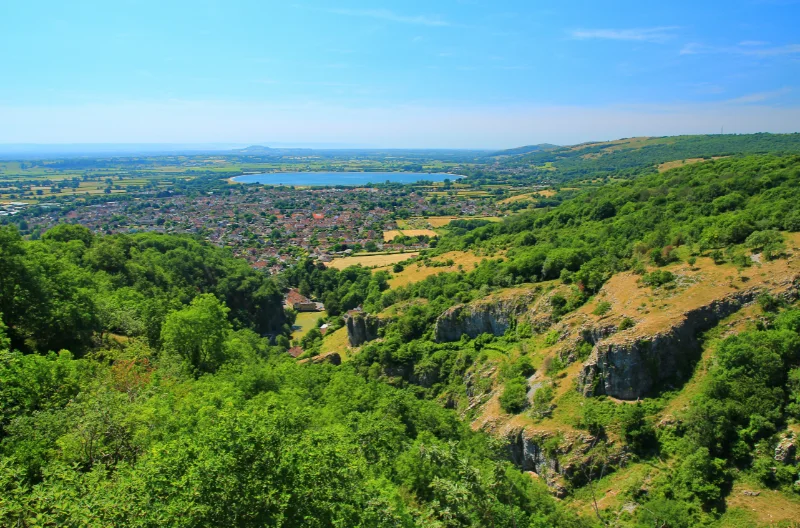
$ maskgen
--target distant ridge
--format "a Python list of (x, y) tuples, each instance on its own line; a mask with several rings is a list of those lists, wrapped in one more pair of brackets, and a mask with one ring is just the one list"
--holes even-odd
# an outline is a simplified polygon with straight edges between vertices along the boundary
[(253, 145), (239, 149), (233, 149), (231, 152), (238, 154), (251, 155), (276, 155), (290, 153), (307, 153), (313, 150), (309, 148), (272, 148), (267, 146), (257, 145)]
[(490, 157), (501, 156), (509, 156), (554, 150), (561, 147), (558, 145), (544, 143), (542, 144), (530, 145), (499, 151), (490, 155)]

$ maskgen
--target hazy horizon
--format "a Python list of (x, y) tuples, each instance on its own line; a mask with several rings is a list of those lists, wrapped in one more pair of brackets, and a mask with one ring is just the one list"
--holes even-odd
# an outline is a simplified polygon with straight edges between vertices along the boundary
[(572, 144), (625, 137), (715, 133), (794, 132), (800, 130), (800, 43), (794, 22), (800, 18), (797, 0), (738, 0), (726, 3), (677, 1), (665, 6), (622, 0), (614, 8), (588, 1), (550, 2), (444, 0), (440, 2), (344, 0), (335, 4), (316, 2), (265, 4), (258, 2), (177, 1), (166, 4), (149, 0), (111, 4), (94, 0), (76, 4), (47, 1), (35, 3), (15, 2), (0, 8), (5, 24), (0, 39), (4, 73), (0, 92), (0, 143), (104, 143), (257, 144), (270, 137), (285, 145), (342, 144), (352, 148), (425, 148), (500, 149), (539, 143)]

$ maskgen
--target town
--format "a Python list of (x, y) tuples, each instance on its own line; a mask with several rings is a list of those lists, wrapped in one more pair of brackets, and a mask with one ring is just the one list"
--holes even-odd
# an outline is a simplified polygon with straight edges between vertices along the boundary
[(478, 217), (493, 217), (500, 214), (496, 202), (485, 195), (441, 197), (417, 187), (387, 186), (349, 188), (333, 187), (307, 189), (253, 185), (232, 185), (228, 188), (202, 193), (173, 194), (163, 197), (141, 194), (85, 205), (72, 205), (66, 208), (46, 207), (41, 214), (26, 217), (26, 226), (34, 236), (61, 222), (77, 223), (103, 234), (154, 232), (197, 235), (220, 247), (229, 247), (236, 256), (248, 260), (253, 267), (276, 273), (306, 254), (325, 261), (359, 252), (410, 252), (428, 248), (436, 232), (429, 229), (408, 231), (410, 237), (397, 227), (403, 219), (443, 215)]

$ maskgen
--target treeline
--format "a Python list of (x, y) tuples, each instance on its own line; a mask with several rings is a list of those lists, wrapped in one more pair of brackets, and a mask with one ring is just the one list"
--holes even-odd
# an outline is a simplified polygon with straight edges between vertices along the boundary
[(508, 159), (503, 164), (510, 167), (542, 166), (552, 162), (558, 170), (551, 177), (561, 180), (567, 180), (584, 177), (605, 177), (613, 174), (615, 178), (649, 172), (654, 172), (657, 166), (665, 162), (693, 158), (709, 158), (720, 156), (736, 156), (762, 154), (785, 155), (800, 152), (800, 134), (761, 134), (680, 136), (648, 139), (643, 145), (589, 144), (582, 148), (564, 147), (546, 151), (539, 151)]
[[(0, 526), (270, 526), (301, 527), (354, 526), (481, 526), (512, 527), (588, 526), (553, 500), (546, 488), (509, 464), (503, 445), (469, 429), (454, 412), (417, 397), (413, 390), (399, 389), (357, 373), (353, 367), (298, 363), (258, 333), (282, 330), (284, 318), (276, 285), (225, 252), (189, 238), (155, 235), (97, 237), (79, 226), (60, 226), (45, 233), (40, 241), (23, 241), (11, 227), (0, 230), (0, 289), (3, 313), (0, 319)], [(371, 295), (385, 288), (385, 275), (376, 279), (359, 269), (325, 271), (307, 263), (300, 287), (335, 292), (349, 285)]]
[(379, 272), (373, 273), (369, 270), (360, 266), (353, 266), (340, 270), (332, 267), (328, 268), (321, 262), (308, 258), (287, 270), (278, 277), (281, 286), (298, 288), (302, 295), (318, 300), (324, 303), (327, 313), (332, 316), (337, 316), (363, 305), (372, 309), (380, 305), (381, 294), (388, 289), (388, 280), (390, 276), (387, 272)]
[(785, 249), (781, 231), (800, 231), (800, 157), (753, 156), (740, 159), (726, 159), (694, 165), (584, 191), (554, 209), (532, 211), (498, 223), (488, 223), (459, 235), (447, 235), (440, 240), (435, 252), (482, 250), (486, 254), (504, 253), (502, 257), (486, 258), (476, 268), (435, 275), (404, 287), (386, 290), (386, 272), (371, 275), (367, 269), (331, 270), (309, 261), (285, 274), (286, 282), (332, 306), (335, 314), (362, 305), (370, 311), (379, 311), (399, 302), (426, 299), (429, 305), (414, 307), (401, 335), (408, 341), (431, 331), (429, 323), (446, 307), (480, 297), (497, 288), (558, 279), (573, 286), (559, 313), (566, 313), (585, 303), (614, 273), (633, 269), (643, 273), (646, 266), (662, 266), (676, 261), (679, 248), (693, 256), (708, 255), (718, 263), (731, 262), (743, 267), (751, 264), (749, 253), (761, 251), (766, 259), (780, 256)]
[(250, 329), (260, 334), (277, 334), (286, 331), (281, 294), (272, 281), (226, 251), (187, 237), (146, 234), (96, 237), (85, 227), (65, 224), (54, 227), (36, 241), (24, 241), (13, 226), (0, 227), (0, 312), (13, 348), (30, 352), (44, 352), (68, 349), (75, 353), (82, 353), (93, 346), (93, 342), (110, 333), (126, 337), (144, 336), (151, 346), (159, 346), (163, 322), (168, 313), (184, 307), (200, 294), (212, 294), (229, 308), (228, 320), (237, 329)]
[(476, 229), (460, 237), (445, 237), (439, 242), (438, 251), (463, 250), (481, 247), (489, 251), (508, 249), (502, 262), (488, 261), (470, 274), (470, 281), (475, 285), (503, 286), (561, 278), (590, 293), (595, 292), (612, 273), (641, 267), (645, 264), (663, 265), (675, 258), (675, 249), (685, 245), (694, 254), (719, 252), (719, 258), (747, 265), (736, 246), (744, 244), (760, 250), (775, 243), (780, 247), (780, 231), (800, 231), (800, 157), (753, 156), (691, 165), (660, 174), (655, 174), (586, 191), (550, 210), (534, 211)]

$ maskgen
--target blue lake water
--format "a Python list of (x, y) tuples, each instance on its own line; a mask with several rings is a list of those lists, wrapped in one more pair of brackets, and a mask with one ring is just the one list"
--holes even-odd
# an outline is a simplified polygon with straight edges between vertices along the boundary
[(442, 173), (389, 172), (295, 172), (291, 173), (275, 173), (253, 174), (234, 177), (233, 181), (240, 183), (254, 183), (270, 185), (324, 186), (333, 186), (337, 185), (356, 186), (372, 183), (384, 183), (388, 180), (394, 183), (414, 183), (422, 180), (440, 182), (446, 179), (457, 180), (460, 176)]

